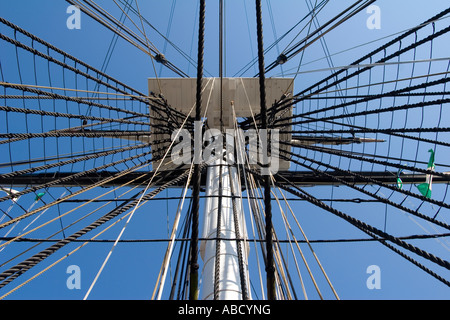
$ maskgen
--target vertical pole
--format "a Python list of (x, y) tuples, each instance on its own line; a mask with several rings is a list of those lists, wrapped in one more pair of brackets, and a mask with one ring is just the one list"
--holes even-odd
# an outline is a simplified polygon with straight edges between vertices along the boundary
[[(220, 299), (220, 284), (222, 276), (221, 269), (224, 266), (221, 263), (221, 253), (223, 249), (221, 245), (221, 239), (222, 235), (221, 231), (222, 227), (223, 201), (223, 175), (222, 160), (219, 161), (219, 171), (217, 175), (218, 179), (218, 190), (217, 194), (218, 198), (217, 221), (216, 226), (215, 257), (214, 280), (214, 300)], [(223, 117), (223, 0), (219, 0), (219, 67), (220, 89), (220, 99), (219, 103), (220, 113), (220, 132), (224, 134)]]
[[(199, 204), (200, 182), (201, 179), (200, 174), (200, 166), (199, 159), (194, 157), (195, 165), (194, 163), (193, 182), (192, 224), (191, 247), (190, 283), (190, 300), (198, 300), (198, 271), (199, 267), (198, 262), (198, 238), (199, 216)], [(203, 67), (204, 39), (205, 6), (205, 0), (200, 0), (199, 28), (198, 45), (198, 60), (197, 75), (196, 108), (195, 120), (198, 124), (201, 120), (201, 110), (202, 98), (201, 93), (202, 89)], [(195, 126), (195, 130), (202, 130), (202, 126)]]
[[(273, 255), (273, 245), (272, 232), (273, 228), (272, 223), (270, 184), (270, 175), (266, 175), (263, 183), (264, 187), (265, 221), (266, 219), (266, 241), (267, 259), (266, 266), (267, 288), (267, 295), (269, 300), (276, 300), (275, 289), (275, 271)], [(259, 72), (260, 94), (261, 122), (261, 129), (266, 130), (267, 128), (267, 113), (266, 104), (265, 81), (265, 74), (263, 44), (262, 10), (261, 9), (261, 0), (256, 0), (257, 29), (258, 47)], [(271, 146), (268, 142), (266, 146)]]
[[(246, 232), (241, 200), (238, 194), (239, 190), (237, 183), (237, 168), (228, 165), (221, 155), (207, 168), (206, 185), (206, 194), (204, 218), (202, 237), (201, 253), (204, 264), (202, 274), (202, 300), (233, 300), (250, 299), (248, 294), (241, 289), (248, 285), (247, 268), (247, 251), (245, 247), (241, 254), (236, 239), (246, 239)], [(233, 189), (235, 193), (235, 203), (233, 209)], [(226, 154), (227, 159), (231, 159), (234, 155)], [(217, 249), (217, 243), (221, 244)], [(217, 265), (217, 260), (221, 261)]]
[(220, 90), (220, 122), (221, 126), (220, 130), (221, 130), (223, 134), (223, 41), (224, 43), (223, 34), (223, 17), (224, 5), (223, 0), (219, 0), (219, 68)]
[(223, 23), (224, 9), (224, 5), (223, 0), (219, 0), (219, 77), (223, 79), (223, 40), (224, 42), (223, 35)]

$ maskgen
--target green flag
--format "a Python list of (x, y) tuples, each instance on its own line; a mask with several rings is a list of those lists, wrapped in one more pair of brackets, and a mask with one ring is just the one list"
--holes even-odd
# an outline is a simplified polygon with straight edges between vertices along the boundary
[[(427, 198), (431, 198), (432, 182), (432, 174), (427, 174), (426, 177), (426, 182), (418, 185), (417, 187), (421, 194)], [(427, 169), (427, 171), (433, 172), (435, 168), (435, 163), (434, 165), (435, 160), (435, 156), (434, 152), (431, 148), (429, 151), (431, 153), (428, 164)]]
[(400, 189), (402, 189), (403, 185), (403, 183), (400, 177), (400, 175), (403, 170), (404, 169), (399, 169), (397, 173), (397, 187)]
[(45, 194), (46, 193), (38, 193), (35, 198), (35, 201), (39, 201)]

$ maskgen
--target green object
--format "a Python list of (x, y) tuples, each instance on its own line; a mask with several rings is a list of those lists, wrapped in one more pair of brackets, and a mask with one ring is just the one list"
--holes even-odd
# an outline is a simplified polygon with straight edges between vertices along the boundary
[(400, 190), (401, 188), (402, 190), (403, 184), (402, 180), (398, 177), (397, 178), (397, 186)]
[[(432, 174), (427, 174), (426, 177), (426, 182), (418, 185), (417, 187), (421, 194), (427, 198), (431, 198), (432, 182)], [(428, 151), (431, 153), (427, 167), (427, 170), (431, 172), (434, 171), (435, 167), (435, 155), (434, 151), (431, 149)]]
[(418, 190), (422, 193), (421, 194), (427, 198), (431, 198), (431, 184), (427, 183), (422, 183), (417, 186)]
[(435, 166), (434, 161), (435, 163), (435, 154), (433, 150), (431, 149), (430, 148), (428, 152), (430, 152), (431, 153), (428, 164), (428, 169), (430, 169), (434, 170)]
[(399, 169), (397, 173), (397, 187), (400, 189), (402, 189), (403, 185), (403, 183), (400, 177), (400, 175), (403, 170), (404, 169)]
[(45, 194), (44, 192), (42, 193), (38, 193), (35, 198), (35, 201), (39, 201)]

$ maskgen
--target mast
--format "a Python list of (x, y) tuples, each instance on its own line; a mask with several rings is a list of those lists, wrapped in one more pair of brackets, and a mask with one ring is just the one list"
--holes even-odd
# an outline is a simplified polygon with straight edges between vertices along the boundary
[[(206, 196), (204, 214), (200, 219), (203, 228), (201, 237), (200, 252), (203, 263), (201, 279), (200, 299), (234, 300), (251, 299), (247, 274), (248, 266), (248, 249), (245, 242), (247, 235), (241, 197), (241, 187), (236, 165), (234, 159), (235, 149), (228, 146), (223, 148), (224, 144), (232, 140), (223, 133), (231, 129), (235, 138), (239, 133), (234, 131), (234, 117), (250, 117), (260, 110), (258, 78), (221, 78), (205, 78), (203, 88), (210, 99), (210, 104), (201, 106), (201, 116), (206, 115), (207, 123), (206, 128), (214, 129), (221, 136), (217, 139), (223, 139), (217, 148), (212, 148), (217, 159), (206, 155), (206, 148), (202, 152), (202, 161), (207, 163), (206, 172), (206, 181), (199, 183), (206, 187)], [(149, 78), (149, 91), (153, 93), (156, 88), (161, 87), (167, 100), (175, 102), (172, 106), (177, 111), (187, 114), (196, 102), (197, 79), (182, 79), (160, 78), (158, 80)], [(264, 81), (269, 101), (279, 100), (286, 92), (293, 92), (292, 79), (286, 78), (272, 78)], [(150, 137), (156, 141), (170, 140), (170, 134), (150, 132)], [(279, 159), (279, 170), (289, 170), (289, 161)], [(212, 142), (213, 130), (206, 130), (202, 140)], [(195, 300), (198, 288), (195, 284), (198, 281), (194, 278), (194, 284), (191, 288), (191, 297)], [(279, 137), (286, 141), (291, 141), (291, 134), (284, 134)], [(161, 171), (176, 169), (167, 162)], [(164, 143), (155, 143), (154, 149), (163, 149)], [(184, 170), (190, 167), (190, 162), (185, 164)], [(285, 151), (290, 153), (290, 147), (286, 145)], [(150, 110), (152, 116), (157, 118), (157, 114)], [(195, 261), (191, 261), (191, 267), (197, 265)], [(290, 126), (286, 123), (286, 129), (290, 131)], [(291, 113), (287, 112), (284, 116), (289, 117)], [(204, 144), (194, 142), (194, 146)], [(165, 119), (157, 119), (157, 123)], [(236, 142), (234, 148), (239, 147)], [(200, 130), (197, 124), (196, 130)]]
[(216, 299), (221, 300), (237, 300), (248, 299), (248, 247), (245, 241), (239, 241), (247, 237), (243, 212), (240, 187), (236, 167), (228, 165), (234, 155), (230, 153), (225, 153), (226, 162), (223, 157), (219, 157), (207, 168), (206, 197), (204, 213), (202, 238), (207, 240), (202, 241), (200, 252), (204, 264), (202, 274), (202, 292), (201, 299), (206, 300)]

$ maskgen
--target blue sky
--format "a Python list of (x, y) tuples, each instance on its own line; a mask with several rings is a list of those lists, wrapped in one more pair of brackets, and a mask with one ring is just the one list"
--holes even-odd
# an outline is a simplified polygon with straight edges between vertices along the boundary
[[(450, 299), (449, 288), (379, 243), (373, 242), (352, 242), (348, 243), (315, 244), (314, 249), (339, 295), (343, 299)], [(64, 1), (44, 0), (0, 1), (0, 16), (27, 30), (96, 68), (101, 68), (112, 36), (111, 32), (82, 13), (81, 30), (69, 30), (66, 26), (68, 4)], [(447, 8), (448, 2), (443, 0), (421, 1), (396, 1), (380, 0), (375, 3), (381, 8), (381, 30), (369, 30), (366, 25), (369, 14), (362, 12), (325, 36), (327, 46), (332, 56), (334, 66), (345, 66), (391, 39), (392, 35), (417, 25)], [(118, 244), (91, 294), (89, 299), (147, 299), (151, 297), (166, 246), (165, 243)], [(112, 245), (92, 243), (10, 295), (10, 299), (82, 299)], [(231, 77), (256, 56), (256, 31), (253, 1), (226, 0), (226, 36), (225, 75)], [(420, 226), (403, 212), (380, 203), (362, 205), (333, 202), (336, 208), (382, 229), (385, 223), (388, 232), (399, 236), (423, 233), (422, 226), (433, 232), (438, 232), (423, 221)], [(106, 72), (143, 93), (147, 92), (147, 78), (156, 77), (148, 56), (120, 38)], [(323, 239), (360, 238), (366, 236), (344, 221), (303, 201), (293, 202), (294, 210), (309, 238)], [(173, 222), (177, 205), (176, 201), (168, 203), (162, 200), (142, 207), (132, 219), (124, 235), (124, 239), (166, 238), (168, 226)], [(284, 0), (270, 1), (263, 0), (264, 42), (266, 46), (274, 42), (274, 32), (279, 37), (307, 13), (305, 1)], [(197, 0), (176, 1), (169, 39), (195, 60), (197, 41)], [(207, 1), (205, 56), (205, 73), (218, 77), (218, 1)], [(173, 1), (139, 1), (141, 13), (162, 33), (166, 34)], [(306, 50), (302, 60), (301, 72), (329, 68), (322, 46), (317, 42)], [(435, 240), (414, 240), (409, 242), (449, 260), (448, 241), (444, 238), (439, 242)], [(351, 197), (345, 187), (312, 187), (305, 190), (320, 198), (340, 198)], [(298, 74), (295, 83), (295, 93), (330, 74), (330, 70)], [(168, 59), (192, 77), (197, 73), (195, 69), (168, 44), (165, 54)], [(329, 3), (317, 19), (322, 24), (353, 2), (348, 0)], [(71, 265), (79, 265), (81, 272), (81, 289), (68, 290), (66, 268)], [(369, 290), (365, 282), (369, 276), (366, 271), (370, 265), (379, 265), (381, 272), (381, 289)], [(21, 277), (25, 280), (80, 244), (68, 246), (47, 260), (43, 266), (37, 266), (30, 274)], [(273, 61), (292, 39), (292, 35), (266, 54), (266, 65)], [(405, 154), (418, 152), (421, 161), (428, 161), (427, 144), (405, 148)], [(280, 76), (298, 66), (300, 55), (281, 69), (277, 68), (269, 76)], [(436, 41), (432, 58), (450, 57), (448, 47)], [(148, 37), (160, 51), (164, 49), (164, 40), (153, 31), (148, 29)], [(3, 254), (11, 256), (27, 247), (27, 243), (18, 243), (5, 249)], [(105, 239), (115, 239), (123, 226), (123, 222), (101, 235)], [(387, 68), (387, 79), (397, 78), (395, 72), (406, 75), (412, 66), (405, 66), (398, 70)], [(326, 299), (334, 298), (323, 277), (317, 276)], [(111, 1), (98, 1), (117, 17), (121, 14)], [(420, 113), (409, 114), (408, 126), (415, 127), (420, 121)], [(171, 71), (156, 67), (159, 77), (177, 77)], [(437, 157), (437, 163), (448, 164), (448, 150)], [(429, 46), (417, 53), (417, 59), (429, 58)], [(14, 63), (13, 56), (1, 53), (2, 64)], [(426, 203), (421, 209), (430, 216), (437, 209)], [(445, 278), (450, 279), (450, 271), (431, 266)], [(443, 200), (445, 188), (436, 186), (436, 197)], [(371, 82), (376, 82), (384, 76), (378, 71), (373, 71)], [(182, 190), (172, 189), (160, 195), (178, 196)], [(317, 299), (311, 283), (307, 283), (310, 298)], [(440, 218), (449, 220), (449, 210), (442, 209)], [(252, 67), (243, 77), (254, 77), (256, 69)], [(392, 156), (398, 155), (394, 140), (390, 150)], [(52, 229), (38, 231), (33, 237), (43, 236)], [(302, 246), (309, 261), (313, 259), (306, 246)], [(420, 203), (413, 200), (404, 205), (415, 207)], [(431, 66), (440, 70), (447, 65), (437, 63)], [(436, 125), (436, 119), (426, 118), (430, 126)], [(345, 168), (356, 164), (344, 162), (338, 164)], [(275, 223), (282, 224), (279, 214), (274, 216)], [(279, 238), (284, 238), (286, 232), (280, 228)], [(428, 67), (417, 63), (417, 70)], [(53, 192), (57, 196), (64, 191), (58, 189)], [(26, 207), (30, 198), (22, 199)], [(371, 153), (373, 146), (368, 146), (366, 151)], [(375, 192), (376, 188), (368, 186), (368, 190)], [(314, 272), (318, 275), (318, 267), (314, 265)], [(331, 164), (338, 166), (333, 157)], [(369, 80), (361, 76), (360, 82)]]

